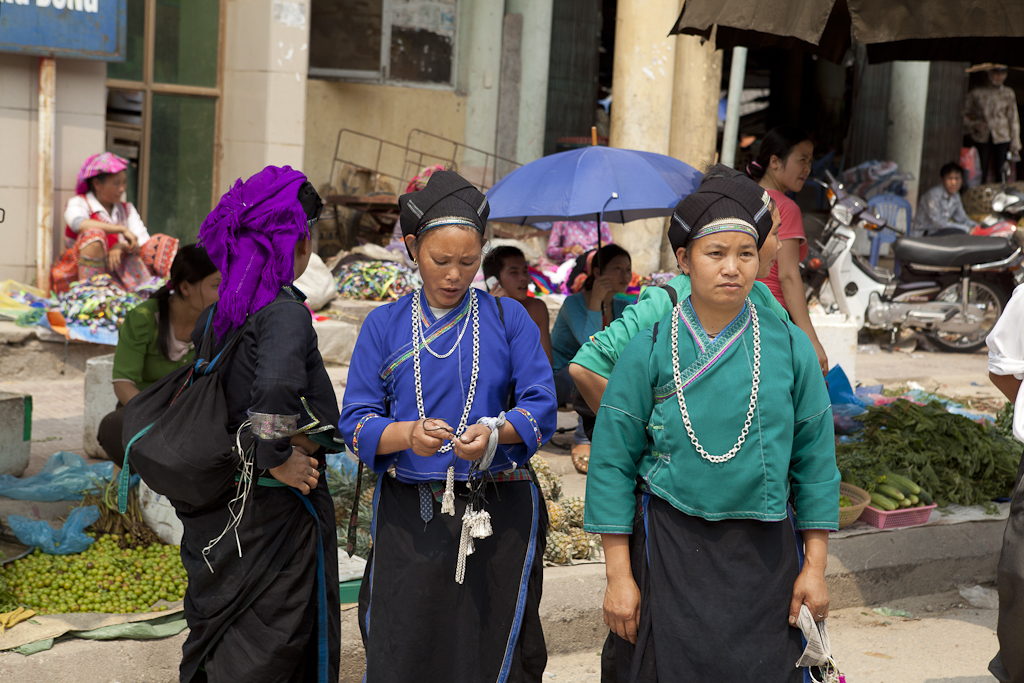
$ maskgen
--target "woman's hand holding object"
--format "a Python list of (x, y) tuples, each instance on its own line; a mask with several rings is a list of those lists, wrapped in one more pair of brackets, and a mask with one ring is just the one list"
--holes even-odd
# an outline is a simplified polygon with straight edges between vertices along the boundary
[(806, 564), (794, 584), (793, 595), (789, 612), (789, 624), (795, 627), (802, 603), (807, 605), (815, 622), (819, 622), (828, 617), (830, 600), (825, 582), (824, 571)]
[(408, 423), (409, 427), (409, 446), (417, 456), (426, 457), (434, 455), (443, 445), (445, 440), (450, 440), (454, 438), (453, 429), (443, 420), (430, 418), (427, 418)]
[(467, 427), (461, 436), (453, 440), (453, 449), (459, 458), (469, 461), (474, 461), (480, 459), (485, 453), (491, 431), (486, 425), (476, 424)]

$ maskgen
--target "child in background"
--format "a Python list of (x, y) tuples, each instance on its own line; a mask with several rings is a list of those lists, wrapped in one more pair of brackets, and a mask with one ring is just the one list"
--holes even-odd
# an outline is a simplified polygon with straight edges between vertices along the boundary
[(550, 331), (550, 319), (547, 307), (542, 301), (529, 296), (530, 277), (525, 256), (520, 249), (510, 246), (500, 246), (489, 252), (483, 263), (484, 279), (497, 278), (497, 284), (490, 288), (490, 293), (496, 297), (509, 297), (523, 304), (531, 318), (540, 330), (541, 344), (549, 360), (552, 358)]

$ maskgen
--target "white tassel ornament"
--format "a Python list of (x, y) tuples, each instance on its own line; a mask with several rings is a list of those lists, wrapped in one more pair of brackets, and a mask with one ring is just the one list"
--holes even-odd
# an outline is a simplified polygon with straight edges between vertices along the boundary
[(450, 466), (447, 471), (446, 483), (445, 490), (443, 494), (441, 512), (455, 517), (454, 496), (454, 479), (455, 471), (454, 466)]

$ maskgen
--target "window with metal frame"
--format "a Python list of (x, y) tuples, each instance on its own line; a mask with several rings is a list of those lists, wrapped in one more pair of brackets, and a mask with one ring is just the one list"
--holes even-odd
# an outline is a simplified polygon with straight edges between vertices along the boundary
[(458, 0), (312, 0), (310, 42), (309, 77), (379, 83), (397, 83), (440, 86), (454, 86), (456, 75)]
[(221, 98), (223, 89), (223, 33), (225, 4), (219, 0), (127, 0), (128, 45), (126, 62), (107, 64), (107, 149), (130, 160), (128, 200), (134, 203), (151, 234), (165, 233), (189, 242), (195, 240), (200, 224), (215, 203), (219, 159)]

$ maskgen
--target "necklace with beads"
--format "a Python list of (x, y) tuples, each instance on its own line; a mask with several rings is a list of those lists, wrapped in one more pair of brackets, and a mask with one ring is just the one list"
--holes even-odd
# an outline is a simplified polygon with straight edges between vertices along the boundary
[[(423, 398), (420, 353), (420, 345), (427, 349), (435, 358), (442, 359), (449, 357), (459, 345), (470, 321), (468, 316), (454, 345), (448, 352), (442, 355), (438, 354), (427, 345), (426, 336), (422, 329), (422, 320), (421, 305), (422, 287), (414, 292), (412, 303), (412, 339), (415, 386), (418, 412), (421, 420), (426, 418)], [(465, 431), (475, 394), (479, 371), (479, 306), (475, 289), (470, 288), (469, 293), (473, 332), (473, 349), (472, 372), (465, 406), (455, 436), (459, 436)], [(437, 453), (447, 453), (452, 449), (453, 445), (449, 440)], [(449, 475), (453, 475), (453, 470)]]
[(679, 331), (679, 320), (682, 314), (682, 300), (674, 307), (671, 330), (671, 341), (674, 379), (682, 422), (694, 447), (703, 458), (714, 463), (723, 463), (732, 459), (738, 452), (745, 441), (750, 429), (756, 408), (760, 377), (760, 334), (758, 317), (756, 310), (748, 298), (745, 303), (750, 311), (752, 322), (754, 351), (751, 395), (744, 425), (736, 443), (728, 452), (722, 455), (713, 455), (708, 453), (699, 442), (691, 423), (683, 394), (678, 345)]

